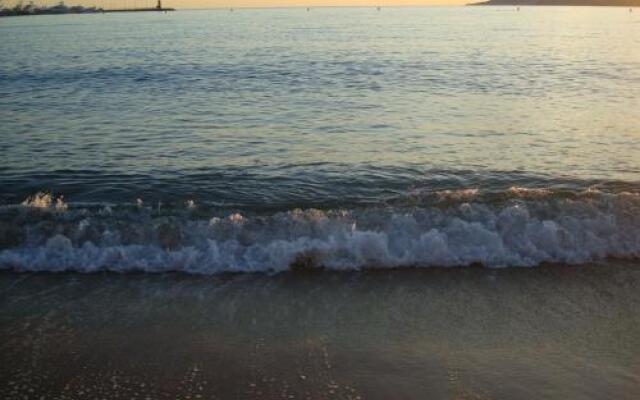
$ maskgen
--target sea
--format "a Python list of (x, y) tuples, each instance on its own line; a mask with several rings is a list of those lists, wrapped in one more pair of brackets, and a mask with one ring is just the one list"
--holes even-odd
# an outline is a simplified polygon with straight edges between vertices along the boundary
[(640, 393), (640, 13), (617, 7), (383, 7), (224, 9), (0, 18), (0, 361), (3, 398), (234, 398), (633, 399)]
[(640, 19), (621, 8), (494, 8), (452, 8), (374, 8), (260, 9), (51, 16), (5, 19), (1, 22), (0, 65), (0, 204), (0, 268), (35, 271), (182, 271), (205, 274), (227, 272), (282, 271), (301, 260), (305, 266), (341, 269), (483, 265), (492, 267), (535, 266), (545, 262), (580, 263), (607, 258), (640, 257), (640, 51)]

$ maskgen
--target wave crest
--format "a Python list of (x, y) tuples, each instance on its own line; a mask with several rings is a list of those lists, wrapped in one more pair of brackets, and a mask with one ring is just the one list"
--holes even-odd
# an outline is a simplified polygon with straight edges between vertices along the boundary
[(24, 271), (142, 271), (153, 272), (176, 271), (207, 274), (231, 272), (279, 271), (320, 267), (339, 270), (369, 268), (452, 266), (479, 264), (489, 267), (534, 266), (544, 263), (582, 263), (608, 258), (640, 258), (640, 195), (631, 193), (608, 194), (592, 192), (570, 196), (556, 196), (547, 192), (516, 193), (503, 202), (483, 202), (475, 191), (461, 192), (464, 201), (448, 205), (392, 206), (344, 210), (299, 209), (267, 215), (253, 215), (219, 210), (212, 215), (202, 215), (203, 211), (189, 205), (178, 210), (162, 211), (135, 206), (110, 208), (64, 207), (65, 212), (48, 212), (60, 209), (48, 198), (37, 197), (20, 208), (5, 209), (0, 216), (4, 227), (0, 232), (0, 268)]
[(65, 211), (67, 210), (68, 206), (64, 201), (63, 196), (55, 197), (50, 193), (39, 192), (34, 195), (27, 198), (21, 205), (25, 207), (35, 208), (44, 210)]

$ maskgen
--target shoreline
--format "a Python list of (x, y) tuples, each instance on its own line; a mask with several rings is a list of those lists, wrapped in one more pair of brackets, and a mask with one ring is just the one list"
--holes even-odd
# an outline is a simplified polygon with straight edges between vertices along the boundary
[(305, 267), (293, 263), (288, 270), (225, 271), (210, 273), (191, 272), (184, 270), (152, 271), (137, 269), (122, 271), (111, 269), (104, 269), (92, 271), (83, 271), (68, 269), (58, 271), (52, 270), (35, 271), (31, 270), (21, 270), (8, 268), (0, 269), (0, 277), (10, 275), (37, 276), (86, 276), (121, 277), (152, 276), (201, 279), (211, 278), (230, 279), (237, 277), (272, 278), (289, 277), (295, 278), (332, 276), (349, 278), (355, 276), (406, 274), (410, 275), (451, 274), (473, 271), (479, 271), (501, 273), (527, 273), (527, 271), (558, 271), (569, 272), (583, 269), (606, 268), (623, 268), (640, 265), (640, 260), (632, 258), (617, 258), (613, 257), (584, 263), (568, 263), (544, 262), (534, 266), (487, 266), (480, 263), (474, 263), (466, 265), (446, 266), (407, 266), (385, 267), (373, 266), (357, 268), (339, 269), (317, 266)]
[(466, 6), (505, 6), (528, 7), (605, 7), (628, 8), (630, 9), (640, 7), (640, 2), (631, 0), (629, 3), (620, 2), (616, 3), (594, 1), (593, 3), (584, 2), (581, 0), (575, 2), (571, 2), (571, 0), (562, 0), (558, 1), (552, 0), (534, 0), (530, 1), (506, 0), (490, 0), (486, 1), (466, 4)]
[(488, 398), (527, 399), (573, 397), (598, 400), (605, 391), (620, 399), (633, 399), (640, 380), (638, 372), (640, 325), (640, 269), (636, 262), (609, 265), (519, 270), (494, 270), (476, 269), (304, 275), (298, 274), (220, 276), (84, 274), (0, 274), (0, 396), (4, 398), (84, 398), (139, 398), (168, 399), (188, 395), (192, 398), (241, 398), (384, 399), (398, 396), (409, 399)]

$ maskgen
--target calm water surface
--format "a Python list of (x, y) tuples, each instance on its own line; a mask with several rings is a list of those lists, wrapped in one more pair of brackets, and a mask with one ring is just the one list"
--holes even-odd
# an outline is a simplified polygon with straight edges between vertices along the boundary
[(289, 205), (371, 201), (390, 194), (402, 194), (412, 187), (451, 188), (574, 184), (580, 187), (600, 181), (638, 182), (640, 178), (640, 52), (640, 17), (619, 8), (525, 8), (519, 13), (509, 8), (404, 8), (306, 9), (187, 11), (165, 14), (77, 15), (3, 19), (0, 24), (0, 102), (1, 200), (16, 203), (40, 190), (51, 190), (73, 201), (131, 201), (136, 199), (218, 201), (232, 206)]

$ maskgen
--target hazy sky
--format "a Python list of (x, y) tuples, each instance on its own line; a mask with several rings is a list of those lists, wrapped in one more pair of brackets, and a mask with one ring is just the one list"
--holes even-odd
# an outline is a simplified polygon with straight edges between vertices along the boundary
[(379, 5), (383, 6), (402, 5), (444, 5), (463, 4), (468, 2), (457, 0), (172, 0), (166, 0), (167, 5), (171, 4), (174, 7), (204, 8), (213, 7), (258, 7), (281, 6), (374, 6)]
[[(422, 5), (458, 5), (470, 2), (471, 0), (362, 0), (162, 0), (163, 6), (167, 7), (182, 8), (215, 8), (220, 7), (224, 8), (259, 7), (285, 7), (298, 6), (302, 7), (335, 6), (399, 6)], [(146, 7), (154, 5), (157, 0), (65, 0), (66, 5), (74, 5), (78, 4), (87, 6), (94, 5), (106, 8), (121, 7), (131, 8), (136, 7)], [(55, 4), (60, 0), (34, 0), (34, 3), (51, 5)], [(14, 3), (18, 0), (0, 0), (1, 3), (8, 4)], [(25, 4), (30, 0), (23, 0)]]

